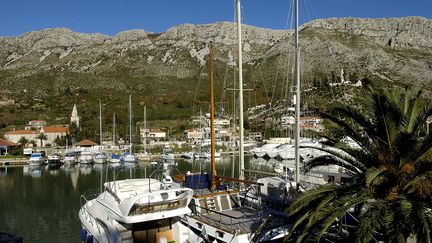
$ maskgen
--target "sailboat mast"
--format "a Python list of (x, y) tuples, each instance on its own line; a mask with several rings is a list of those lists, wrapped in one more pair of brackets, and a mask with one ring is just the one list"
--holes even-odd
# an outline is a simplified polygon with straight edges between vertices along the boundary
[(210, 105), (211, 131), (211, 156), (212, 176), (212, 189), (214, 189), (215, 185), (216, 168), (215, 161), (215, 141), (214, 135), (215, 137), (214, 126), (214, 91), (213, 87), (214, 83), (213, 74), (213, 49), (211, 45), (210, 47), (210, 101), (211, 107)]
[(300, 129), (300, 74), (300, 59), (299, 61), (300, 55), (299, 49), (298, 22), (298, 0), (295, 0), (295, 75), (296, 87), (295, 108), (295, 112), (296, 116), (295, 123), (295, 167), (296, 165), (295, 182), (298, 189), (298, 185), (300, 178), (300, 160), (299, 151)]
[(116, 134), (115, 136), (116, 132), (116, 123), (115, 112), (113, 115), (113, 145), (116, 145)]
[(100, 146), (102, 146), (103, 139), (102, 130), (102, 109), (101, 100), (99, 100), (99, 115), (100, 131)]
[(240, 128), (239, 135), (239, 146), (240, 144), (239, 153), (239, 179), (244, 181), (244, 146), (243, 142), (244, 138), (243, 119), (243, 86), (242, 63), (242, 46), (241, 23), (241, 7), (240, 0), (236, 0), (237, 16), (237, 24), (238, 46), (238, 55), (239, 87), (239, 130)]
[(129, 127), (130, 139), (129, 137), (130, 141), (130, 151), (128, 152), (132, 153), (132, 117), (131, 102), (131, 95), (129, 95)]
[(147, 130), (146, 115), (146, 107), (144, 104), (144, 151), (146, 151), (147, 135)]

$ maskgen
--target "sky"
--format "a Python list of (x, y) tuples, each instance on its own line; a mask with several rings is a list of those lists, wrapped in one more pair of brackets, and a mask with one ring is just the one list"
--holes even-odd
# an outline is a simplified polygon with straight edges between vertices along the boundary
[[(235, 0), (84, 0), (0, 0), (0, 36), (13, 36), (20, 35), (26, 32), (48, 28), (59, 27), (65, 27), (77, 32), (92, 33), (101, 33), (109, 35), (114, 35), (121, 31), (133, 29), (143, 29), (149, 32), (163, 32), (173, 26), (186, 23), (197, 24), (203, 24), (224, 21), (234, 21)], [(420, 16), (432, 19), (432, 0), (426, 0), (322, 0), (300, 0), (300, 23), (320, 18), (343, 17), (382, 18), (387, 17)], [(284, 29), (293, 25), (287, 23), (291, 0), (242, 0), (242, 20), (245, 24), (272, 29)]]

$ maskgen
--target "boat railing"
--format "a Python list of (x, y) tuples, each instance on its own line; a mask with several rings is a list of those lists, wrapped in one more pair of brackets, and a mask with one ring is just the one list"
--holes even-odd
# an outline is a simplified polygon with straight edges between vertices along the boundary
[(85, 192), (80, 196), (80, 200), (81, 206), (85, 204), (88, 201), (93, 199), (97, 197), (100, 193), (100, 191), (95, 189), (90, 189)]
[(201, 210), (194, 210), (194, 214), (199, 218), (198, 221), (206, 223), (224, 231), (234, 233), (245, 232), (245, 229), (248, 229), (250, 224), (258, 222), (262, 217), (261, 213), (259, 212), (253, 216), (249, 215), (246, 217), (237, 217), (230, 215), (226, 213), (195, 205), (195, 209), (199, 208)]

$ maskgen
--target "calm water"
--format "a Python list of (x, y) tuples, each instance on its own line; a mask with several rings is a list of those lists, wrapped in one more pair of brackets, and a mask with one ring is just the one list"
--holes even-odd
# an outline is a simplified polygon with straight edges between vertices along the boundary
[[(78, 216), (78, 211), (80, 207), (80, 198), (81, 194), (90, 195), (100, 191), (101, 182), (112, 180), (114, 176), (118, 179), (131, 178), (142, 178), (153, 173), (152, 178), (161, 173), (155, 166), (138, 165), (134, 167), (121, 167), (113, 168), (109, 165), (103, 165), (83, 166), (78, 165), (74, 166), (65, 166), (55, 169), (51, 169), (46, 166), (34, 167), (25, 166), (19, 167), (0, 167), (0, 231), (22, 236), (25, 242), (71, 242), (80, 242), (80, 234), (81, 226)], [(210, 161), (196, 161), (178, 160), (175, 166), (170, 167), (170, 171), (174, 173), (190, 171), (197, 172), (201, 170), (206, 171), (210, 168)], [(232, 176), (231, 172), (234, 165), (236, 172), (233, 176), (238, 177), (238, 158), (224, 157), (217, 161), (217, 171), (218, 175)], [(272, 171), (272, 161), (257, 160), (246, 158), (246, 169), (266, 171)]]

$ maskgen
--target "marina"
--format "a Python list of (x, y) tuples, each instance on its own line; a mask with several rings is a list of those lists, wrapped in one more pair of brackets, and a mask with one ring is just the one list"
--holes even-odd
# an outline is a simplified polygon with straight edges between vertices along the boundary
[[(79, 242), (82, 228), (77, 214), (80, 208), (80, 195), (95, 195), (101, 192), (101, 183), (112, 180), (114, 173), (117, 179), (143, 178), (147, 177), (159, 167), (144, 163), (129, 167), (113, 166), (109, 164), (80, 165), (78, 164), (69, 166), (64, 165), (57, 169), (50, 169), (47, 165), (37, 166), (0, 166), (0, 194), (5, 196), (0, 202), (0, 207), (5, 210), (0, 210), (0, 232), (6, 232), (23, 237), (25, 242), (30, 239), (35, 242), (57, 241), (68, 242)], [(206, 170), (210, 169), (210, 160), (185, 160), (179, 159), (172, 171), (183, 171), (181, 172)], [(226, 156), (220, 159), (218, 169), (219, 175), (231, 175), (233, 165), (232, 160), (236, 160), (234, 166), (238, 166), (238, 157)], [(272, 167), (253, 163), (249, 165), (250, 155), (246, 161), (246, 169), (272, 171)], [(234, 176), (238, 176), (237, 171)]]
[[(212, 6), (204, 2), (187, 7), (190, 2), (174, 3), (152, 9), (158, 2), (130, 3), (116, 9), (109, 3), (103, 13), (90, 2), (87, 9), (100, 14), (87, 22), (85, 32), (75, 32), (75, 25), (49, 29), (47, 23), (19, 36), (0, 36), (0, 81), (3, 87), (0, 96), (0, 242), (166, 243), (351, 242), (379, 243), (383, 242), (432, 243), (432, 138), (429, 126), (432, 122), (431, 84), (432, 68), (432, 20), (423, 17), (369, 18), (336, 17), (317, 19), (311, 5), (294, 0), (263, 4), (234, 0), (230, 9), (222, 2)], [(192, 23), (167, 27), (164, 31), (151, 31), (133, 21), (141, 21), (155, 13), (149, 25), (179, 18), (178, 13), (186, 14)], [(86, 32), (101, 19), (110, 31), (126, 23), (136, 29), (107, 34), (103, 31), (91, 33)], [(206, 17), (229, 12), (234, 21), (216, 18), (218, 23), (192, 24), (206, 12)], [(268, 18), (281, 23), (277, 17), (283, 11), (285, 26), (270, 29), (258, 23)], [(103, 17), (112, 15), (116, 11), (116, 24)], [(349, 3), (343, 13), (349, 13), (355, 4)], [(338, 13), (346, 3), (338, 2)], [(362, 16), (373, 11), (356, 12)], [(378, 11), (381, 2), (372, 5)], [(206, 11), (197, 11), (204, 5)]]

